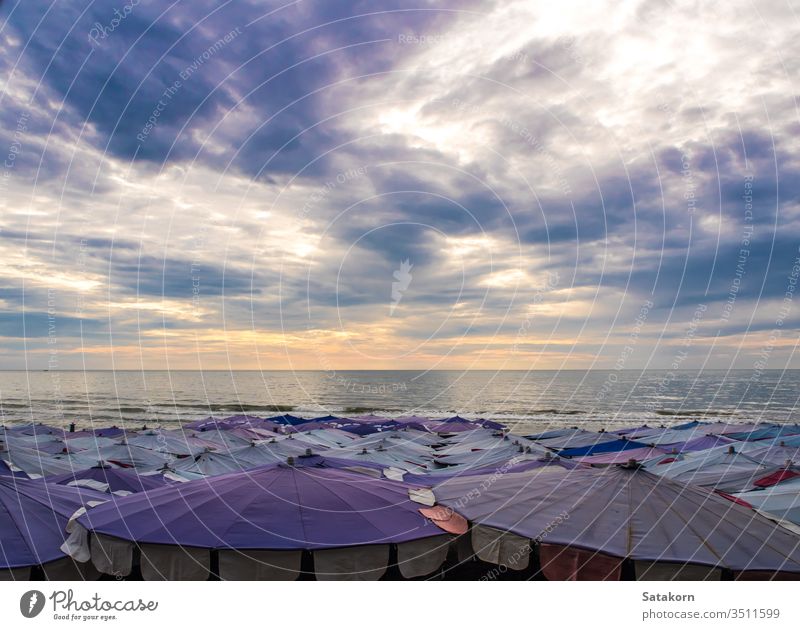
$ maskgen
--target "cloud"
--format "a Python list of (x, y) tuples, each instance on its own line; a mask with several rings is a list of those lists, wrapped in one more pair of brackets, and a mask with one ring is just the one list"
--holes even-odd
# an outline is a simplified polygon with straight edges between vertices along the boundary
[[(136, 363), (167, 335), (182, 365), (200, 334), (213, 362), (221, 360), (228, 342), (244, 362), (253, 348), (283, 367), (293, 355), (302, 366), (321, 368), (319, 351), (346, 366), (397, 366), (463, 366), (485, 353), (511, 367), (613, 365), (643, 302), (653, 302), (632, 362), (653, 367), (669, 365), (673, 340), (680, 338), (698, 303), (707, 305), (704, 334), (726, 340), (696, 361), (728, 368), (738, 346), (749, 348), (768, 331), (782, 306), (798, 251), (798, 124), (793, 79), (800, 48), (793, 17), (784, 6), (759, 7), (759, 29), (744, 5), (700, 6), (686, 2), (549, 6), (538, 2), (435, 3), (411, 7), (399, 2), (198, 2), (170, 5), (142, 0), (120, 17), (103, 4), (4, 3), (0, 64), (8, 78), (0, 103), (0, 189), (0, 309), (5, 363), (17, 367), (22, 307), (31, 308), (29, 336), (41, 335), (50, 292), (58, 292), (64, 362), (107, 354), (109, 335), (120, 343), (120, 360)], [(405, 259), (414, 265), (401, 303), (390, 313), (392, 274)], [(794, 359), (783, 346), (773, 356), (782, 365)], [(531, 324), (524, 344), (515, 339), (522, 323)], [(750, 350), (739, 354), (736, 365), (752, 366)], [(382, 349), (381, 362), (368, 359), (370, 346)], [(83, 325), (83, 346), (68, 341)], [(796, 333), (796, 312), (783, 325)], [(557, 274), (558, 287), (547, 285), (548, 274)], [(47, 357), (44, 346), (30, 356)]]

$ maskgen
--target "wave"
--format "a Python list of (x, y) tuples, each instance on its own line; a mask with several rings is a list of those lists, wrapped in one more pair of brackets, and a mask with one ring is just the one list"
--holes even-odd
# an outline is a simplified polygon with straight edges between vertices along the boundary
[(729, 416), (735, 415), (735, 412), (731, 411), (710, 411), (680, 410), (657, 410), (653, 413), (660, 416), (669, 416), (686, 417), (697, 416), (706, 417)]
[(404, 410), (396, 408), (372, 407), (361, 407), (357, 406), (355, 407), (346, 407), (343, 409), (343, 413), (350, 414), (369, 414), (377, 412), (381, 412), (396, 413)]
[(179, 408), (215, 411), (237, 411), (243, 413), (249, 411), (284, 412), (294, 411), (295, 406), (291, 405), (277, 405), (230, 403), (203, 403), (193, 404), (171, 403), (160, 403), (154, 405), (154, 407), (167, 408)]

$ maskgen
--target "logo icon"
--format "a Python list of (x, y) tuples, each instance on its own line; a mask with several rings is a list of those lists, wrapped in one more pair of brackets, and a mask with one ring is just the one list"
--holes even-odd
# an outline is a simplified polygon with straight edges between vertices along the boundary
[(401, 262), (400, 268), (393, 272), (393, 276), (397, 281), (392, 283), (391, 292), (390, 316), (392, 315), (402, 299), (404, 293), (408, 288), (412, 279), (412, 275), (410, 272), (413, 266), (407, 258), (406, 260)]
[(45, 597), (43, 593), (37, 590), (32, 590), (23, 594), (20, 600), (20, 611), (23, 616), (27, 618), (33, 618), (40, 614), (44, 607), (45, 603)]

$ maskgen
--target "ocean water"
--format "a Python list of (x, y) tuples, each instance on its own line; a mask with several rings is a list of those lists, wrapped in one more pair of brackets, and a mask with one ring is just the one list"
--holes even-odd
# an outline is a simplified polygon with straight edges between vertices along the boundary
[(57, 425), (76, 425), (172, 426), (213, 415), (222, 417), (242, 413), (267, 417), (283, 411), (306, 416), (329, 414), (351, 416), (373, 413), (384, 416), (412, 415), (482, 417), (504, 421), (519, 431), (566, 426), (593, 428), (700, 420), (799, 422), (800, 370), (754, 372), (748, 371), (592, 371), (341, 371), (260, 372), (256, 371), (149, 371), (72, 371), (0, 372), (0, 420), (4, 423), (37, 421)]

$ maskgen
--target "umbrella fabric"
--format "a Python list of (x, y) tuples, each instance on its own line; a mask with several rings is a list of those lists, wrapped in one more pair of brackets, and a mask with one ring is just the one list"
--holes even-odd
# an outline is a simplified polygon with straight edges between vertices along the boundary
[(65, 441), (60, 437), (55, 435), (45, 434), (33, 436), (18, 436), (8, 437), (6, 441), (7, 447), (10, 451), (16, 448), (23, 448), (37, 450), (43, 453), (52, 454), (62, 453), (65, 449)]
[(299, 432), (294, 436), (297, 441), (302, 442), (314, 447), (339, 447), (350, 443), (357, 438), (350, 433), (337, 429), (327, 429), (325, 430), (319, 430), (303, 432)]
[(251, 440), (236, 434), (233, 430), (219, 430), (213, 429), (207, 431), (190, 434), (192, 440), (192, 444), (198, 445), (203, 444), (222, 451), (236, 450), (249, 445)]
[(621, 451), (605, 453), (577, 458), (580, 463), (594, 465), (624, 464), (631, 460), (639, 462), (645, 462), (664, 455), (664, 451), (654, 447), (642, 447)]
[(77, 452), (92, 449), (97, 449), (102, 447), (115, 445), (118, 441), (114, 439), (107, 437), (88, 436), (84, 437), (69, 438), (65, 443), (66, 449), (70, 452)]
[(705, 435), (681, 442), (659, 444), (659, 447), (669, 452), (674, 452), (678, 453), (702, 451), (733, 443), (733, 439), (723, 436)]
[(789, 468), (781, 468), (759, 479), (753, 484), (756, 488), (767, 488), (775, 485), (795, 478), (800, 477), (800, 473), (798, 470)]
[(192, 458), (184, 458), (173, 463), (169, 469), (179, 472), (194, 473), (205, 476), (214, 476), (234, 472), (240, 472), (271, 463), (283, 462), (285, 458), (271, 453), (255, 446), (248, 446), (235, 451), (219, 453), (211, 452), (202, 453)]
[(635, 449), (647, 448), (648, 444), (631, 440), (620, 439), (598, 443), (580, 447), (564, 449), (559, 452), (559, 455), (563, 457), (579, 457), (596, 454), (605, 453), (612, 453)]
[(755, 509), (770, 514), (775, 517), (795, 524), (800, 526), (800, 479), (795, 478), (778, 484), (766, 489), (753, 490), (732, 495), (736, 499), (744, 500)]
[(407, 416), (394, 419), (402, 427), (412, 428), (419, 431), (426, 432), (431, 432), (428, 426), (430, 423), (430, 419), (424, 417), (414, 416)]
[[(99, 461), (108, 462), (125, 467), (134, 467), (138, 469), (150, 469), (159, 467), (175, 459), (172, 455), (158, 452), (143, 448), (126, 444), (104, 447), (91, 451), (95, 464)], [(89, 453), (90, 451), (84, 451), (81, 453)]]
[(68, 536), (64, 530), (71, 515), (90, 501), (108, 501), (107, 495), (89, 490), (46, 484), (39, 481), (0, 477), (0, 569), (34, 566), (65, 557), (60, 548)]
[(64, 431), (62, 428), (40, 424), (28, 423), (30, 424), (17, 425), (12, 428), (7, 429), (8, 432), (12, 432), (21, 435), (31, 436), (38, 435), (42, 436), (47, 435), (55, 435), (63, 437)]
[(378, 426), (364, 423), (354, 423), (352, 424), (346, 424), (341, 426), (341, 429), (358, 436), (364, 436), (380, 432)]
[[(800, 538), (750, 510), (706, 491), (658, 477), (643, 469), (610, 468), (561, 470), (551, 467), (528, 472), (502, 475), (487, 485), (487, 477), (464, 477), (432, 488), (438, 503), (450, 508), (475, 523), (536, 540), (547, 532), (546, 543), (565, 545), (596, 551), (620, 558), (717, 566), (734, 570), (755, 570), (800, 572)], [(483, 486), (483, 492), (476, 498), (470, 498)]]
[(198, 454), (206, 449), (208, 445), (190, 436), (180, 435), (164, 431), (148, 431), (128, 440), (127, 443), (131, 446), (136, 446), (159, 453), (164, 453), (179, 456), (194, 455)]
[[(577, 429), (557, 429), (535, 434), (529, 434), (525, 436), (527, 439), (534, 440), (545, 440), (555, 438), (562, 438), (566, 436), (575, 435), (581, 431)], [(619, 434), (621, 432), (615, 432)]]
[(190, 423), (184, 424), (183, 427), (186, 430), (202, 431), (218, 429), (225, 430), (223, 429), (233, 428), (234, 425), (227, 423), (224, 418), (219, 418), (212, 416), (207, 417), (207, 418)]
[(0, 477), (9, 477), (28, 478), (28, 475), (24, 471), (20, 470), (13, 470), (10, 464), (4, 460), (0, 460)]
[(555, 449), (573, 449), (581, 447), (590, 446), (608, 442), (616, 441), (618, 437), (612, 434), (579, 430), (570, 435), (542, 440), (538, 440), (539, 444), (548, 448)]
[(293, 426), (300, 425), (311, 420), (299, 417), (288, 414), (284, 414), (277, 416), (271, 417), (264, 419), (268, 422), (272, 422), (281, 425), (286, 425)]
[(64, 455), (52, 456), (33, 449), (15, 448), (7, 454), (7, 460), (29, 475), (46, 476), (90, 468), (97, 463), (98, 459), (79, 454), (75, 455)]
[(236, 473), (184, 483), (121, 499), (110, 510), (101, 505), (79, 518), (79, 522), (89, 530), (131, 541), (210, 548), (291, 550), (296, 549), (319, 549), (403, 542), (442, 534), (441, 530), (422, 516), (408, 497), (409, 485), (374, 479), (353, 472), (320, 466), (299, 466), (277, 465), (264, 467), (243, 473)]
[(708, 430), (708, 425), (702, 424), (691, 428), (685, 429), (679, 429), (671, 428), (656, 434), (650, 435), (645, 438), (648, 443), (658, 446), (670, 444), (684, 443), (709, 435)]
[(92, 488), (101, 492), (118, 493), (135, 493), (150, 490), (164, 486), (167, 482), (160, 476), (141, 476), (133, 470), (107, 467), (108, 466), (95, 466), (89, 469), (72, 473), (67, 473), (44, 478), (44, 482), (65, 486), (84, 487)]
[(800, 435), (800, 425), (794, 424), (792, 425), (770, 425), (748, 431), (726, 434), (731, 438), (744, 441), (754, 441), (774, 438), (786, 436)]
[(746, 451), (748, 457), (765, 464), (772, 464), (779, 465), (784, 464), (788, 461), (800, 464), (800, 447), (768, 446), (770, 445)]

